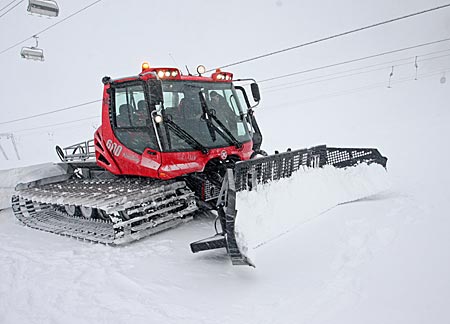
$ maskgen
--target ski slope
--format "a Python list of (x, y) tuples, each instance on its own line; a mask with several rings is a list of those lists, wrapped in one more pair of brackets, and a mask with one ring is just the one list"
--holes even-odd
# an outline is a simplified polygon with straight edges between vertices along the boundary
[[(162, 323), (208, 323), (219, 320), (223, 323), (413, 323), (446, 322), (450, 317), (447, 302), (450, 298), (450, 260), (448, 251), (450, 222), (448, 218), (449, 203), (446, 187), (450, 181), (450, 173), (438, 158), (424, 158), (425, 146), (432, 152), (446, 144), (450, 114), (440, 101), (449, 98), (449, 92), (423, 80), (422, 86), (429, 86), (430, 99), (426, 109), (414, 104), (378, 108), (378, 118), (370, 121), (383, 128), (378, 134), (380, 152), (388, 157), (388, 174), (392, 185), (389, 190), (371, 198), (339, 206), (311, 218), (274, 240), (255, 249), (257, 268), (233, 267), (225, 253), (219, 250), (195, 255), (190, 252), (189, 243), (212, 234), (212, 219), (202, 217), (185, 225), (124, 247), (112, 247), (75, 240), (29, 229), (18, 223), (9, 208), (0, 212), (0, 297), (0, 323), (93, 323)], [(278, 187), (279, 198), (274, 197), (278, 215), (288, 214), (300, 210), (294, 193), (301, 194), (300, 182)], [(402, 130), (413, 128), (398, 121), (406, 113), (414, 127), (405, 141)], [(263, 189), (253, 201), (264, 200), (267, 192)], [(369, 133), (360, 133), (369, 142), (374, 140)], [(441, 159), (448, 158), (448, 152), (440, 150)], [(237, 215), (243, 219), (250, 209)], [(283, 193), (293, 198), (286, 202)], [(351, 122), (362, 122), (355, 118)]]
[[(10, 209), (3, 210), (0, 215), (0, 269), (2, 276), (0, 283), (0, 319), (2, 323), (60, 323), (109, 323), (207, 323), (219, 319), (224, 323), (347, 323), (351, 322), (386, 323), (413, 323), (436, 322), (449, 316), (445, 307), (449, 292), (448, 274), (449, 266), (444, 250), (448, 243), (448, 220), (435, 212), (439, 205), (432, 207), (433, 199), (397, 184), (391, 190), (372, 198), (340, 206), (314, 217), (274, 240), (257, 248), (257, 268), (231, 266), (225, 252), (219, 250), (197, 255), (191, 254), (188, 243), (211, 234), (213, 220), (203, 217), (185, 225), (124, 247), (112, 247), (90, 243), (33, 230), (22, 226), (14, 217)], [(281, 215), (296, 211), (296, 205), (284, 203), (276, 212)], [(295, 192), (297, 188), (293, 185), (284, 189)], [(258, 193), (263, 199), (265, 191)]]
[[(21, 160), (17, 161), (13, 150), (7, 152), (9, 161), (0, 160), (0, 324), (164, 323), (335, 324), (421, 324), (450, 322), (450, 231), (449, 168), (450, 82), (439, 83), (450, 67), (448, 55), (431, 61), (429, 53), (448, 49), (449, 45), (444, 43), (352, 65), (261, 84), (262, 104), (254, 110), (264, 136), (263, 148), (268, 151), (303, 148), (321, 144), (337, 147), (376, 147), (386, 157), (390, 189), (372, 197), (313, 214), (275, 239), (265, 240), (252, 251), (257, 267), (233, 267), (225, 253), (219, 250), (196, 254), (190, 252), (189, 243), (213, 234), (213, 220), (203, 216), (182, 226), (124, 247), (111, 247), (72, 239), (30, 229), (21, 225), (7, 206), (15, 182), (43, 176), (40, 163), (57, 161), (53, 145), (68, 145), (91, 138), (98, 121), (100, 103), (16, 123), (2, 125), (1, 133), (15, 133)], [(1, 122), (101, 99), (101, 78), (105, 75), (116, 77), (138, 73), (141, 61), (147, 60), (156, 65), (171, 65), (174, 57), (180, 67), (205, 64), (208, 68), (258, 55), (441, 4), (436, 0), (368, 1), (330, 1), (320, 4), (289, 1), (254, 1), (244, 2), (119, 2), (105, 1), (43, 35), (39, 42), (45, 49), (46, 63), (20, 61), (18, 47), (4, 54), (0, 63), (2, 71), (0, 105), (3, 109)], [(448, 37), (450, 31), (448, 10), (424, 16), (231, 68), (236, 77), (253, 77), (258, 81)], [(48, 20), (17, 15), (13, 12), (0, 20), (2, 49), (48, 26)], [(278, 215), (302, 215), (299, 203), (303, 189), (294, 182), (276, 188), (278, 197), (270, 196)], [(259, 191), (246, 207), (242, 199), (238, 217), (257, 217), (265, 202), (267, 191)], [(61, 18), (93, 1), (81, 0), (76, 2), (63, 2)], [(382, 67), (367, 74), (367, 66), (383, 63)], [(141, 39), (147, 30), (158, 43)], [(338, 78), (336, 73), (345, 72), (354, 76)], [(419, 56), (417, 81), (414, 57)], [(2, 144), (6, 151), (10, 144), (3, 138)], [(365, 67), (358, 75), (350, 70)], [(43, 129), (34, 129), (43, 125), (56, 125)], [(388, 79), (394, 65), (393, 78)]]

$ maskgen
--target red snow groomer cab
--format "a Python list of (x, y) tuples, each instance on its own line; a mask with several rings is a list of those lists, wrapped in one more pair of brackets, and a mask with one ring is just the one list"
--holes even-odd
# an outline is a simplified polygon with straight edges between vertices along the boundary
[[(210, 76), (202, 76), (182, 75), (177, 68), (150, 67), (148, 63), (144, 63), (140, 75), (112, 80), (108, 77), (103, 77), (104, 88), (102, 110), (102, 124), (96, 132), (94, 139), (97, 164), (115, 175), (131, 175), (162, 179), (172, 179), (189, 174), (211, 170), (217, 170), (217, 166), (224, 163), (250, 159), (259, 150), (261, 135), (255, 121), (247, 116), (248, 107), (242, 107), (240, 102), (249, 102), (243, 87), (233, 87), (233, 74), (217, 70)], [(252, 86), (253, 100), (259, 102), (259, 91), (255, 82)]]

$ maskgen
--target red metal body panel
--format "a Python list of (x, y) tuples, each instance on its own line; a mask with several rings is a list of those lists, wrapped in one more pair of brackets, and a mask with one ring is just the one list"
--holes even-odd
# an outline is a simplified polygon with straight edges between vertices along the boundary
[[(233, 146), (220, 148), (214, 148), (209, 150), (208, 154), (204, 154), (200, 151), (178, 152), (159, 152), (148, 148), (144, 150), (143, 154), (139, 154), (129, 149), (116, 138), (110, 122), (110, 117), (109, 104), (110, 100), (108, 92), (110, 86), (107, 82), (104, 87), (102, 109), (102, 124), (96, 132), (95, 137), (96, 160), (98, 165), (116, 175), (133, 175), (154, 178), (165, 179), (169, 179), (195, 172), (202, 172), (209, 161), (213, 159), (222, 158), (225, 152), (227, 157), (234, 156), (241, 160), (248, 160), (253, 152), (253, 145), (252, 141), (245, 142), (240, 149)], [(189, 76), (179, 76), (175, 79), (190, 81), (217, 82), (230, 82), (232, 81), (215, 80), (209, 77)], [(157, 77), (152, 73), (144, 73), (139, 76), (123, 78), (113, 82), (120, 82), (136, 80), (146, 80)]]
[(159, 170), (159, 178), (164, 179), (168, 179), (184, 175), (195, 172), (202, 172), (207, 164), (210, 160), (220, 158), (225, 150), (228, 157), (235, 156), (239, 158), (239, 160), (248, 160), (252, 153), (252, 142), (250, 141), (246, 143), (239, 149), (233, 146), (221, 148), (211, 149), (208, 154), (204, 154), (199, 151), (183, 152), (172, 152), (162, 153), (162, 164)]

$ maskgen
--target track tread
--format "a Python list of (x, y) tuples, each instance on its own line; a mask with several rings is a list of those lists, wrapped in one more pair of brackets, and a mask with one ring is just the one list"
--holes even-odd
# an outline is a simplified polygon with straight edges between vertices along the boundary
[[(29, 227), (53, 233), (106, 244), (120, 244), (133, 241), (177, 225), (191, 219), (190, 214), (196, 211), (197, 207), (194, 201), (194, 193), (187, 188), (184, 181), (161, 181), (149, 179), (138, 179), (117, 178), (104, 180), (86, 179), (72, 179), (65, 182), (53, 183), (19, 190), (12, 200), (13, 209), (16, 216), (20, 221)], [(90, 207), (99, 209), (108, 215), (111, 221), (107, 221), (76, 216), (70, 216), (62, 210), (64, 205), (70, 205)]]

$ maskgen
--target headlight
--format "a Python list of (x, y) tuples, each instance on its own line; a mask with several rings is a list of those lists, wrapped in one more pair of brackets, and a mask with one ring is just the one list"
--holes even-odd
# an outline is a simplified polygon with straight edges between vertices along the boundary
[(205, 73), (206, 71), (206, 69), (204, 65), (199, 65), (197, 68), (198, 75), (199, 73), (200, 75)]

